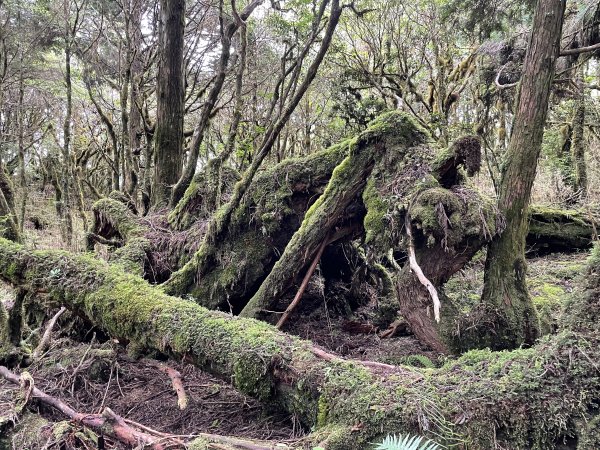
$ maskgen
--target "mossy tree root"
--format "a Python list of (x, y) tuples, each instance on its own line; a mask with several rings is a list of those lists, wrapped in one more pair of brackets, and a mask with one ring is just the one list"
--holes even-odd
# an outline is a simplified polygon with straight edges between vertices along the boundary
[(0, 278), (16, 286), (48, 292), (48, 298), (64, 305), (96, 324), (113, 337), (189, 361), (232, 382), (241, 391), (296, 415), (307, 427), (315, 427), (314, 442), (327, 441), (327, 450), (363, 448), (386, 433), (416, 432), (429, 435), (446, 444), (462, 443), (470, 448), (492, 448), (496, 445), (514, 449), (550, 449), (566, 439), (585, 441), (596, 428), (581, 427), (576, 424), (586, 423), (595, 410), (595, 401), (600, 395), (600, 262), (600, 257), (593, 258), (587, 291), (573, 302), (558, 334), (542, 341), (533, 348), (508, 352), (472, 351), (438, 369), (419, 369), (370, 367), (351, 361), (319, 357), (311, 343), (282, 333), (268, 324), (208, 310), (194, 303), (167, 296), (138, 277), (87, 256), (75, 256), (60, 251), (29, 251), (12, 242), (0, 239)]

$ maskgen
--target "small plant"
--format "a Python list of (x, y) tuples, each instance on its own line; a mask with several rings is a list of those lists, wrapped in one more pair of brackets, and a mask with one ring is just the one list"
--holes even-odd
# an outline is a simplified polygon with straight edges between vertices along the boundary
[(443, 448), (438, 444), (421, 436), (415, 436), (407, 435), (403, 436), (389, 435), (382, 442), (376, 445), (375, 450), (440, 450)]

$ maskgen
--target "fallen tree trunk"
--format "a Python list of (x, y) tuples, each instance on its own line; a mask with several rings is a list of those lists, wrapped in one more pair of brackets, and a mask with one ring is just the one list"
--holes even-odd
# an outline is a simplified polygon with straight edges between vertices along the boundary
[[(367, 245), (389, 233), (370, 253), (370, 262), (379, 263), (391, 248), (396, 253), (407, 251), (402, 230), (405, 210), (420, 190), (432, 189), (425, 197), (428, 207), (421, 205), (415, 219), (417, 239), (416, 256), (426, 266), (431, 254), (429, 239), (437, 239), (443, 263), (430, 268), (428, 276), (438, 280), (439, 288), (452, 273), (438, 268), (452, 267), (454, 272), (488, 239), (498, 230), (490, 215), (491, 207), (482, 196), (466, 195), (468, 191), (450, 193), (435, 189), (462, 185), (465, 167), (469, 175), (477, 171), (480, 161), (479, 144), (475, 138), (463, 138), (446, 150), (439, 151), (428, 142), (427, 134), (403, 115), (396, 112), (380, 118), (357, 137), (307, 157), (287, 160), (259, 174), (250, 187), (246, 199), (236, 212), (223, 240), (214, 244), (210, 255), (196, 252), (206, 230), (206, 220), (217, 208), (210, 194), (218, 181), (210, 167), (199, 173), (179, 204), (168, 216), (168, 222), (135, 217), (127, 205), (116, 199), (102, 199), (94, 205), (94, 226), (89, 238), (91, 248), (96, 241), (117, 248), (110, 260), (121, 263), (130, 271), (158, 283), (166, 280), (173, 270), (179, 269), (164, 286), (166, 292), (180, 296), (189, 295), (208, 308), (227, 310), (249, 316), (261, 317), (261, 310), (274, 310), (273, 305), (301, 274), (326, 234), (348, 230), (345, 241), (365, 232)], [(528, 245), (536, 253), (590, 246), (595, 222), (585, 219), (583, 213), (533, 208)], [(414, 330), (423, 330), (422, 341), (439, 350), (446, 347), (432, 338), (435, 334), (433, 328), (421, 326), (423, 320), (415, 318)], [(234, 170), (225, 171), (223, 196), (225, 200), (238, 177)], [(443, 216), (450, 217), (457, 212), (472, 219), (469, 224), (449, 223)], [(448, 233), (453, 234), (458, 251), (448, 252)], [(458, 243), (456, 230), (468, 231), (462, 238), (468, 245)], [(415, 297), (406, 295), (403, 304), (409, 305)], [(413, 315), (412, 308), (406, 307), (402, 314)], [(474, 227), (480, 236), (473, 241)], [(428, 298), (420, 294), (422, 304)], [(419, 231), (425, 226), (427, 236)], [(410, 279), (398, 283), (406, 286)], [(406, 292), (402, 286), (397, 293)]]
[(242, 317), (260, 317), (263, 311), (272, 309), (273, 305), (289, 287), (294, 279), (314, 257), (320, 245), (343, 226), (344, 212), (348, 207), (364, 189), (376, 163), (383, 160), (387, 162), (394, 157), (400, 159), (409, 154), (411, 162), (420, 160), (424, 151), (420, 148), (429, 142), (428, 134), (405, 116), (393, 112), (379, 118), (369, 129), (347, 144), (350, 150), (348, 155), (334, 171), (325, 191), (305, 215), (303, 222), (286, 247), (284, 252), (258, 290), (241, 312)]
[(282, 333), (265, 323), (208, 310), (194, 303), (167, 296), (138, 277), (86, 256), (75, 256), (59, 251), (31, 251), (5, 240), (0, 240), (0, 278), (16, 286), (47, 291), (49, 298), (71, 309), (118, 339), (189, 361), (232, 382), (241, 391), (297, 415), (307, 427), (316, 427), (309, 440), (330, 449), (349, 449), (362, 448), (387, 433), (417, 432), (434, 436), (444, 444), (462, 444), (472, 448), (553, 448), (568, 440), (575, 449), (577, 441), (600, 443), (595, 428), (585, 425), (595, 423), (595, 400), (600, 394), (600, 254), (592, 260), (587, 291), (572, 303), (560, 334), (542, 341), (534, 348), (509, 352), (472, 351), (438, 369), (419, 370), (379, 365), (370, 366), (321, 354), (311, 343)]
[(592, 215), (580, 210), (563, 210), (533, 205), (529, 210), (529, 229), (526, 241), (527, 250), (536, 254), (545, 254), (562, 251), (569, 252), (588, 249), (592, 247), (594, 241), (598, 238), (597, 234), (598, 220)]
[[(369, 267), (388, 263), (388, 254), (407, 254), (409, 240), (414, 247), (414, 262), (431, 286), (425, 287), (406, 263), (403, 269), (395, 260), (385, 276), (394, 278), (396, 304), (420, 341), (440, 353), (490, 345), (477, 342), (477, 336), (459, 332), (463, 327), (456, 310), (443, 294), (443, 286), (485, 243), (502, 230), (502, 221), (491, 201), (462, 185), (466, 177), (478, 171), (481, 159), (479, 139), (472, 137), (461, 138), (446, 150), (435, 149), (425, 131), (403, 114), (393, 111), (381, 117), (355, 138), (306, 158), (286, 161), (263, 173), (251, 187), (247, 200), (235, 214), (226, 239), (213, 245), (210, 265), (202, 249), (163, 286), (167, 293), (192, 296), (199, 303), (212, 309), (228, 309), (245, 317), (266, 318), (277, 308), (276, 304), (302, 273), (323, 242), (364, 235), (369, 257), (362, 262)], [(135, 273), (146, 273), (154, 275), (162, 270), (151, 265), (161, 247), (168, 248), (179, 259), (185, 258), (190, 241), (201, 242), (201, 223), (186, 232), (167, 229), (157, 237), (156, 226), (136, 220), (123, 203), (103, 199), (94, 206), (95, 234), (106, 240), (121, 240), (125, 245), (114, 253), (112, 260), (120, 262)], [(182, 228), (207, 217), (216, 207), (202, 203), (212, 182), (209, 170), (200, 175), (169, 219), (173, 227)], [(569, 218), (557, 227), (558, 220), (543, 222), (537, 212), (534, 230), (539, 248), (559, 234), (581, 236), (592, 231), (594, 223), (553, 211), (553, 217)], [(443, 321), (433, 321), (431, 288), (442, 295)], [(414, 238), (408, 236), (405, 223), (414, 229)], [(569, 241), (581, 244), (586, 238)]]

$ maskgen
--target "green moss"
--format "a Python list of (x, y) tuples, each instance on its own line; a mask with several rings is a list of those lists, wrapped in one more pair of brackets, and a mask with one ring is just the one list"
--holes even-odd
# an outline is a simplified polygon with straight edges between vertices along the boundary
[(46, 443), (48, 439), (44, 437), (43, 431), (49, 428), (50, 426), (49, 422), (38, 414), (25, 413), (17, 424), (12, 432), (12, 448), (25, 449), (35, 449), (42, 448)]
[(463, 189), (459, 190), (450, 190), (439, 187), (423, 190), (417, 194), (409, 213), (412, 220), (427, 238), (430, 246), (438, 242), (445, 248), (451, 248), (470, 237), (477, 237), (488, 241), (497, 233), (498, 227), (496, 222), (497, 210), (491, 199), (481, 195), (475, 191)]
[(535, 237), (537, 241), (538, 246), (545, 247), (572, 248), (585, 248), (590, 247), (593, 242), (596, 224), (589, 214), (584, 211), (552, 208), (538, 205), (534, 205), (529, 208), (529, 234), (528, 239)]
[[(173, 210), (169, 213), (168, 218), (169, 223), (174, 229), (181, 230), (188, 229), (195, 221), (208, 219), (230, 195), (236, 182), (240, 179), (240, 174), (234, 169), (228, 166), (221, 165), (219, 171), (218, 160), (212, 160), (196, 174), (181, 199)], [(219, 190), (221, 194), (219, 199), (215, 198)]]
[(93, 205), (94, 221), (92, 229), (96, 230), (107, 225), (113, 228), (118, 234), (121, 239), (125, 240), (130, 238), (142, 236), (144, 232), (144, 228), (140, 226), (135, 217), (124, 203), (110, 198), (104, 198), (99, 200)]
[(531, 290), (533, 302), (537, 312), (540, 324), (540, 331), (541, 335), (550, 334), (556, 331), (558, 324), (560, 314), (562, 310), (566, 292), (563, 288), (546, 283)]
[(388, 213), (388, 206), (387, 202), (383, 200), (376, 187), (374, 179), (370, 178), (367, 183), (363, 192), (362, 198), (367, 211), (364, 220), (364, 226), (366, 234), (365, 241), (367, 244), (376, 240), (378, 236), (383, 236), (386, 232), (386, 228), (388, 224), (386, 217)]
[[(93, 207), (94, 221), (92, 229), (97, 233), (104, 232), (104, 234), (108, 233), (108, 237), (112, 238), (111, 234), (115, 234), (125, 244), (111, 253), (110, 258), (111, 262), (121, 265), (126, 271), (142, 276), (144, 273), (144, 267), (147, 253), (150, 248), (150, 243), (144, 236), (146, 230), (139, 223), (137, 219), (131, 212), (125, 204), (112, 198), (103, 198), (95, 203)], [(93, 249), (93, 239), (88, 242), (88, 248)]]
[(600, 416), (596, 415), (589, 420), (580, 427), (579, 435), (579, 439), (577, 445), (577, 450), (597, 450), (600, 446)]
[(9, 315), (2, 301), (0, 301), (0, 361), (11, 351), (12, 347), (10, 340), (10, 330)]
[[(597, 276), (571, 310), (572, 320), (564, 322), (565, 329), (551, 338), (544, 339), (533, 348), (508, 352), (472, 351), (438, 369), (420, 369), (401, 367), (388, 371), (373, 370), (351, 361), (328, 361), (314, 355), (311, 344), (280, 332), (268, 324), (207, 310), (191, 302), (167, 296), (139, 278), (86, 256), (75, 256), (62, 252), (32, 252), (0, 239), (0, 277), (6, 279), (6, 261), (15, 261), (24, 268), (20, 276), (8, 280), (21, 285), (25, 279), (31, 289), (43, 286), (55, 300), (60, 301), (95, 323), (111, 336), (141, 343), (147, 347), (186, 360), (225, 378), (230, 378), (242, 392), (258, 396), (267, 403), (284, 408), (310, 427), (319, 422), (319, 405), (327, 405), (328, 415), (316, 432), (332, 432), (331, 449), (365, 448), (382, 434), (410, 432), (436, 436), (445, 445), (462, 445), (467, 448), (492, 448), (497, 444), (514, 450), (555, 448), (555, 444), (574, 432), (574, 422), (587, 415), (595, 403), (600, 383), (596, 362), (599, 357), (599, 290)], [(49, 274), (52, 267), (70, 275), (58, 280)]]
[[(272, 309), (272, 304), (289, 285), (292, 280), (292, 274), (302, 270), (307, 261), (297, 256), (315, 251), (334, 229), (335, 223), (331, 217), (338, 219), (344, 217), (346, 209), (363, 190), (376, 165), (385, 166), (388, 160), (400, 161), (414, 151), (420, 154), (428, 151), (416, 151), (429, 142), (429, 136), (405, 114), (395, 111), (384, 115), (370, 124), (368, 129), (341, 145), (349, 149), (348, 156), (334, 169), (324, 192), (305, 214), (301, 224), (288, 243), (282, 255), (258, 290), (240, 313), (245, 317), (260, 317), (262, 311)], [(381, 214), (375, 212), (371, 217)]]
[(434, 368), (435, 366), (434, 364), (427, 356), (423, 355), (416, 354), (414, 355), (409, 355), (401, 359), (400, 364), (406, 365), (414, 367), (425, 368)]
[(329, 412), (329, 407), (327, 402), (324, 396), (320, 396), (318, 401), (318, 405), (317, 422), (316, 420), (317, 427), (322, 427), (326, 425)]
[(61, 422), (55, 423), (52, 427), (52, 433), (54, 437), (54, 439), (58, 441), (60, 440), (72, 431), (72, 427), (69, 421), (61, 421)]
[(205, 438), (196, 438), (191, 442), (185, 445), (188, 450), (206, 450), (210, 449), (210, 444), (211, 444), (210, 440), (209, 440)]

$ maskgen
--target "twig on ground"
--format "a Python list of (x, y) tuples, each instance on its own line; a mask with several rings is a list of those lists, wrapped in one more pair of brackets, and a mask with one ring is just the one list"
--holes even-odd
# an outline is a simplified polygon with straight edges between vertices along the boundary
[[(155, 450), (164, 450), (164, 446), (158, 442), (157, 437), (137, 430), (126, 424), (124, 420), (109, 408), (105, 408), (102, 414), (84, 414), (78, 412), (62, 401), (43, 392), (36, 387), (32, 387), (31, 392), (33, 397), (48, 405), (53, 407), (74, 421), (94, 430), (101, 431), (103, 434), (108, 435), (122, 443), (132, 446), (137, 446), (140, 444), (146, 445)], [(4, 366), (0, 366), (0, 376), (16, 385), (20, 385), (22, 379), (18, 376), (10, 371)]]
[(160, 371), (164, 373), (170, 378), (172, 383), (173, 389), (176, 393), (178, 398), (178, 402), (177, 402), (179, 409), (184, 410), (188, 405), (188, 397), (186, 393), (183, 385), (182, 376), (180, 372), (175, 369), (164, 364), (152, 361), (147, 361), (151, 364), (157, 367)]

